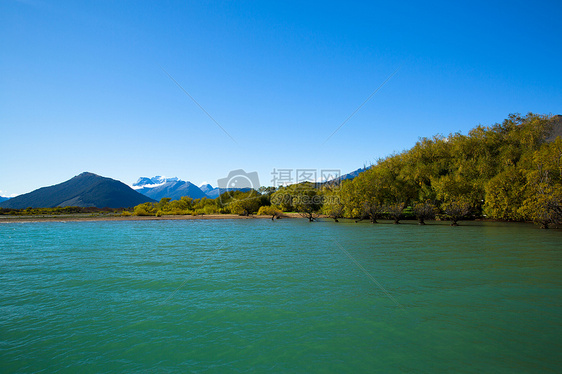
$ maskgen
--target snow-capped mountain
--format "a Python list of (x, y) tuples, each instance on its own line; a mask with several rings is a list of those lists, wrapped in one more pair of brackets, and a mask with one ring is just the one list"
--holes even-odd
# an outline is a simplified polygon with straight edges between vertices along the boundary
[(132, 185), (132, 188), (138, 190), (146, 187), (151, 188), (157, 187), (162, 185), (168, 182), (175, 182), (179, 180), (179, 178), (175, 177), (169, 178), (160, 176), (156, 176), (151, 178), (145, 177), (140, 177), (137, 182)]
[(183, 181), (176, 177), (170, 178), (160, 176), (156, 176), (151, 178), (146, 177), (142, 177), (132, 186), (134, 189), (142, 194), (155, 200), (159, 200), (162, 198), (170, 198), (173, 200), (177, 200), (184, 196), (190, 197), (194, 199), (198, 199), (208, 196), (196, 186), (190, 182)]

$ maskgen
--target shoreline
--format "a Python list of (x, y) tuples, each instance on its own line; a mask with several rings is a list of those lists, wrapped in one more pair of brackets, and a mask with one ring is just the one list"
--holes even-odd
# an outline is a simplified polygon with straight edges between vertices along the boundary
[[(249, 220), (247, 219), (271, 220), (271, 216), (267, 215), (259, 215), (243, 216), (232, 214), (221, 214), (199, 215), (195, 216), (187, 215), (164, 215), (159, 217), (153, 216), (132, 216), (108, 215), (94, 216), (87, 214), (79, 214), (39, 216), (18, 216), (0, 215), (0, 224), (13, 223), (40, 223), (51, 222), (55, 223), (78, 222), (115, 222), (138, 221), (160, 221), (203, 220)], [(459, 226), (463, 226), (470, 222), (477, 223), (484, 223), (488, 222), (505, 223), (534, 224), (531, 222), (514, 222), (480, 218), (472, 220), (460, 221)], [(298, 213), (283, 213), (282, 219), (306, 219)], [(433, 220), (426, 223), (430, 225), (434, 224), (449, 225), (449, 221)], [(417, 225), (417, 220), (401, 220), (400, 224), (412, 224)], [(373, 225), (380, 225), (393, 224), (392, 220), (379, 220), (379, 223)], [(549, 229), (554, 230), (562, 230), (561, 226), (552, 225)], [(322, 214), (319, 219), (332, 221), (332, 219)], [(350, 221), (351, 223), (357, 219), (351, 219), (341, 218), (340, 222)]]
[[(232, 214), (212, 214), (210, 215), (199, 215), (195, 216), (187, 215), (164, 215), (160, 217), (152, 216), (93, 216), (87, 215), (81, 216), (77, 215), (25, 216), (0, 216), (0, 223), (17, 223), (28, 222), (32, 223), (39, 222), (76, 222), (99, 221), (111, 221), (115, 222), (124, 221), (147, 221), (170, 220), (199, 220), (232, 219), (271, 219), (271, 216), (265, 215), (259, 215), (243, 216)], [(297, 213), (285, 213), (282, 218), (303, 218)]]

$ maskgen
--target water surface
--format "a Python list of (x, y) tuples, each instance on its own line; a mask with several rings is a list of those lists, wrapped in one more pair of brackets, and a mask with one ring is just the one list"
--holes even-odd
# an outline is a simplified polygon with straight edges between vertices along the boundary
[(196, 372), (382, 372), (559, 372), (561, 366), (562, 306), (562, 232), (540, 230), (530, 224), (464, 223), (460, 228), (441, 225), (341, 223), (288, 220), (222, 220), (37, 223), (0, 224), (0, 372), (82, 372)]

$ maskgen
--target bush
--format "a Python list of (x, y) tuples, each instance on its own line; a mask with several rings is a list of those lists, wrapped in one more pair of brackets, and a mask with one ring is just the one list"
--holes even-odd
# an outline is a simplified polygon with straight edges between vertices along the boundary
[(281, 215), (282, 211), (274, 206), (263, 206), (261, 207), (260, 207), (257, 214), (260, 215), (265, 215), (276, 216)]
[(217, 209), (216, 206), (208, 205), (206, 205), (203, 209), (204, 214), (210, 215), (211, 214), (215, 214), (217, 213)]
[(156, 212), (155, 208), (154, 208), (153, 204), (149, 203), (145, 203), (143, 204), (137, 205), (134, 209), (134, 213), (132, 213), (136, 216), (151, 216), (155, 214)]

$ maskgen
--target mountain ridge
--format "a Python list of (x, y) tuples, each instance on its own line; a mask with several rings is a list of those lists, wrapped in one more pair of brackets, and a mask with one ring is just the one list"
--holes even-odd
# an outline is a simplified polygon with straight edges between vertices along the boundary
[(178, 200), (185, 195), (194, 199), (199, 199), (207, 196), (202, 190), (191, 182), (179, 180), (178, 178), (169, 178), (163, 183), (147, 183), (143, 184), (138, 182), (147, 182), (145, 181), (148, 180), (154, 182), (154, 178), (162, 178), (160, 177), (149, 178), (145, 177), (141, 177), (137, 183), (132, 186), (136, 191), (150, 198), (158, 201), (163, 198), (169, 198), (173, 200)]
[(89, 172), (84, 172), (64, 182), (54, 185), (40, 188), (25, 194), (20, 195), (0, 203), (0, 208), (23, 209), (28, 207), (39, 208), (48, 208), (69, 206), (107, 208), (125, 208), (134, 206), (146, 202), (153, 202), (155, 201), (137, 192), (130, 187), (120, 181), (105, 177), (100, 176)]

